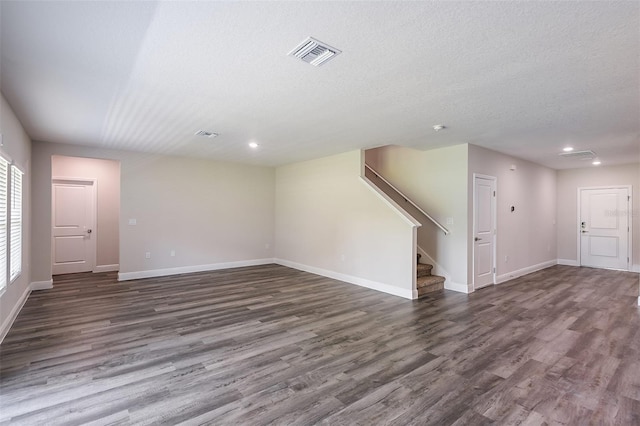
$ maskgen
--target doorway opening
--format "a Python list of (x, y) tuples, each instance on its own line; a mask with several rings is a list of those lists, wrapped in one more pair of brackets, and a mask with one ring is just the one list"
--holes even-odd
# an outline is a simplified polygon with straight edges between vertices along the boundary
[(120, 177), (120, 161), (53, 155), (52, 160), (52, 275), (83, 272), (106, 272), (119, 270)]

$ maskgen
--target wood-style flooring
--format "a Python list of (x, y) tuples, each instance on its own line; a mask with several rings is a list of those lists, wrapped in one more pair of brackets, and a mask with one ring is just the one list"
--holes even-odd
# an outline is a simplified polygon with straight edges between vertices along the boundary
[(420, 300), (412, 301), (276, 265), (245, 268), (117, 283), (115, 273), (57, 276), (52, 290), (33, 292), (0, 348), (0, 424), (75, 424), (358, 425), (603, 424), (640, 425), (640, 309), (637, 305), (638, 274), (573, 267), (557, 266), (468, 295), (443, 290)]

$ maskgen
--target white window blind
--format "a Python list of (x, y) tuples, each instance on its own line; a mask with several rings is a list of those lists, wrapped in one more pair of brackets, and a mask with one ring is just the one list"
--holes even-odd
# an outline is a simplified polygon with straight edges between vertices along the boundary
[(10, 213), (10, 235), (9, 239), (10, 245), (10, 281), (14, 280), (22, 272), (22, 177), (23, 173), (15, 166), (11, 165), (11, 181), (10, 202), (11, 206)]
[(0, 292), (7, 286), (7, 234), (8, 188), (8, 163), (4, 158), (0, 157)]

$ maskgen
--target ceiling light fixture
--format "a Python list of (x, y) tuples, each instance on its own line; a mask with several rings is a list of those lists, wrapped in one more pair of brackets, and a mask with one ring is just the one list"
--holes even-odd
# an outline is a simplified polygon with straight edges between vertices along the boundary
[(218, 136), (218, 134), (213, 132), (201, 130), (199, 130), (193, 135), (198, 136), (199, 136), (211, 138), (214, 138)]
[(599, 160), (595, 160), (591, 163), (594, 165), (600, 165), (601, 163), (601, 161)]
[(562, 151), (566, 152), (570, 152), (574, 150), (574, 148), (569, 146), (566, 147), (562, 149), (564, 150)]
[(259, 145), (255, 142), (251, 142), (248, 144), (250, 148), (254, 149), (258, 148)]
[(433, 128), (436, 132), (440, 131), (446, 128), (444, 125), (434, 125)]

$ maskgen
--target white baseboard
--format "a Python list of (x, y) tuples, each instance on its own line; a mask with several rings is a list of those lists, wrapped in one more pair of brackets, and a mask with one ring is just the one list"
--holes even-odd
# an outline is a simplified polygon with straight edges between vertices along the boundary
[(30, 285), (25, 288), (23, 293), (18, 300), (7, 317), (0, 326), (0, 343), (3, 341), (14, 322), (22, 308), (26, 302), (32, 290), (31, 285)]
[(120, 272), (118, 275), (118, 281), (124, 281), (138, 279), (157, 277), (175, 275), (188, 273), (203, 272), (224, 269), (251, 266), (262, 265), (274, 263), (274, 259), (272, 257), (267, 259), (260, 259), (241, 261), (225, 262), (213, 264), (187, 266), (170, 268), (158, 269), (141, 271), (127, 272)]
[(51, 278), (50, 280), (33, 282), (30, 285), (32, 291), (39, 290), (43, 290), (52, 289), (53, 287), (53, 281)]
[(497, 276), (496, 280), (498, 284), (517, 278), (521, 276), (547, 268), (555, 265), (558, 263), (556, 259), (527, 267), (514, 271), (504, 274)]
[(573, 266), (580, 266), (577, 261), (578, 260), (561, 259), (557, 259), (557, 263), (558, 265)]
[(445, 289), (463, 293), (467, 294), (471, 292), (468, 285), (459, 283), (456, 283), (447, 279), (444, 284)]
[(93, 271), (94, 273), (109, 272), (118, 271), (119, 269), (119, 264), (114, 264), (110, 265), (96, 265)]
[(341, 273), (328, 270), (281, 259), (274, 259), (274, 262), (281, 265), (306, 272), (334, 279), (379, 291), (408, 299), (412, 299), (417, 298), (417, 290), (399, 288), (395, 286)]
[(633, 264), (631, 268), (631, 272), (640, 273), (640, 264)]

